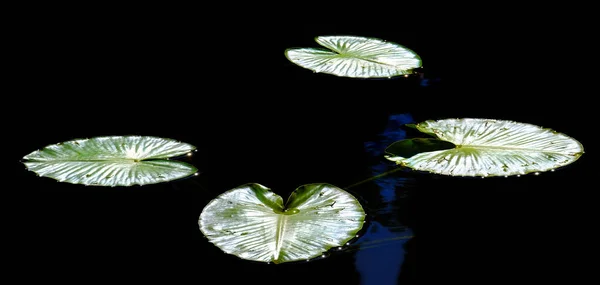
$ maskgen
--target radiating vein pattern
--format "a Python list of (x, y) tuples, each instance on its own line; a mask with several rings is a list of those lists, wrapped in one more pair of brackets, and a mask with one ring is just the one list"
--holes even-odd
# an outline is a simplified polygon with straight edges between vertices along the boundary
[(420, 153), (409, 158), (393, 157), (387, 158), (414, 169), (432, 172), (440, 174), (458, 176), (506, 176), (548, 171), (567, 165), (577, 160), (584, 152), (583, 147), (580, 142), (562, 133), (557, 132), (551, 129), (529, 124), (503, 120), (477, 119), (465, 118), (467, 119), (449, 119), (434, 121), (426, 121), (417, 125), (417, 129), (422, 132), (433, 134), (442, 140), (451, 142), (458, 147), (454, 149)]
[(64, 182), (89, 185), (110, 186), (125, 186), (150, 184), (169, 181), (194, 174), (198, 170), (190, 164), (174, 160), (167, 159), (189, 153), (195, 149), (193, 145), (163, 138), (144, 136), (108, 136), (85, 139), (77, 139), (47, 146), (24, 156), (23, 160), (27, 168), (41, 176), (48, 177)]
[(225, 252), (249, 260), (279, 263), (311, 259), (320, 255), (333, 247), (341, 246), (354, 237), (363, 226), (365, 214), (357, 200), (347, 192), (328, 184), (310, 184), (299, 187), (289, 199), (287, 205), (283, 206), (281, 197), (260, 184), (248, 184), (227, 191), (209, 203), (203, 210), (199, 219), (200, 229), (209, 240)]
[(311, 48), (295, 48), (286, 50), (286, 57), (291, 61), (298, 65), (316, 72), (326, 73), (346, 77), (369, 78), (380, 78), (391, 77), (408, 74), (412, 74), (414, 68), (421, 67), (421, 59), (416, 53), (409, 49), (398, 44), (384, 41), (379, 39), (350, 36), (322, 36), (316, 38), (317, 43), (330, 50)]

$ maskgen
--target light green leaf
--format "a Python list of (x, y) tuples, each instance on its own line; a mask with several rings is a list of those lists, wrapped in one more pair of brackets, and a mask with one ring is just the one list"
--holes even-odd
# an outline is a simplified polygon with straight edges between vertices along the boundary
[(401, 140), (390, 145), (386, 150), (386, 158), (398, 164), (415, 170), (432, 172), (438, 174), (456, 176), (508, 176), (542, 172), (555, 169), (572, 163), (578, 159), (584, 152), (582, 144), (576, 140), (562, 133), (557, 132), (551, 129), (529, 124), (503, 120), (468, 118), (459, 119), (427, 120), (415, 126), (421, 132), (435, 136), (439, 139), (454, 144), (455, 148), (423, 152), (407, 157), (400, 156), (396, 144), (404, 144)]
[(285, 206), (282, 198), (261, 184), (249, 183), (232, 189), (218, 196), (206, 205), (199, 218), (200, 229), (207, 239), (225, 252), (247, 260), (280, 263), (307, 260), (319, 256), (333, 247), (343, 246), (357, 235), (363, 226), (366, 214), (357, 199), (348, 192), (329, 184), (309, 184), (298, 187), (290, 196)]
[(329, 49), (315, 48), (289, 48), (285, 50), (285, 55), (289, 60), (297, 65), (316, 72), (325, 73), (343, 77), (364, 78), (388, 78), (403, 75), (412, 74), (414, 69), (422, 66), (422, 62), (419, 56), (411, 50), (401, 45), (379, 39), (354, 36), (319, 36), (314, 39), (320, 45)]
[(192, 145), (170, 139), (147, 136), (107, 136), (85, 139), (77, 139), (47, 146), (40, 150), (35, 151), (23, 157), (24, 163), (29, 170), (34, 172), (41, 176), (52, 178), (62, 182), (78, 184), (105, 186), (125, 186), (151, 184), (179, 179), (195, 174), (197, 170), (194, 166), (184, 162), (169, 159), (169, 158), (189, 154), (196, 148)]

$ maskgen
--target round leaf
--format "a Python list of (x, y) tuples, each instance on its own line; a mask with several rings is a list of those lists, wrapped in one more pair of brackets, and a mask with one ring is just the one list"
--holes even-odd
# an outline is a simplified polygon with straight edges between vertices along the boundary
[(329, 184), (309, 184), (298, 187), (291, 195), (284, 206), (282, 198), (264, 186), (252, 182), (230, 190), (220, 195), (205, 206), (199, 218), (200, 230), (210, 241), (226, 253), (234, 255), (247, 260), (278, 263), (306, 260), (319, 256), (333, 247), (343, 246), (356, 235), (363, 225), (366, 214), (357, 199), (348, 192)]
[(314, 48), (290, 48), (285, 51), (285, 55), (289, 60), (297, 65), (314, 71), (343, 77), (366, 78), (387, 78), (401, 75), (412, 74), (414, 68), (421, 67), (422, 63), (420, 58), (415, 52), (401, 45), (379, 39), (354, 36), (320, 36), (315, 38), (316, 42), (329, 50)]
[(108, 186), (125, 186), (151, 184), (179, 179), (194, 174), (198, 170), (193, 166), (182, 161), (169, 160), (169, 158), (183, 155), (195, 150), (195, 146), (170, 139), (146, 136), (108, 136), (85, 139), (78, 139), (47, 146), (41, 150), (37, 150), (23, 157), (26, 167), (41, 176), (52, 178), (62, 182), (77, 184)]
[(552, 170), (573, 163), (584, 153), (583, 146), (576, 140), (566, 135), (547, 128), (529, 124), (503, 120), (465, 118), (457, 119), (430, 120), (417, 124), (415, 128), (424, 133), (433, 135), (441, 140), (453, 143), (457, 147), (449, 149), (424, 152), (408, 157), (403, 157), (394, 152), (391, 144), (386, 151), (386, 158), (404, 166), (417, 170), (452, 176), (510, 176)]

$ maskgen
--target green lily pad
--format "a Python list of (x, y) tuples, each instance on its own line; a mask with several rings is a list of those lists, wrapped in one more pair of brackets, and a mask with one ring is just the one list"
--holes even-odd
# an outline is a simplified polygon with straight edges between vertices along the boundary
[(363, 78), (388, 78), (403, 75), (412, 74), (414, 69), (422, 66), (422, 62), (419, 56), (413, 51), (399, 44), (385, 41), (380, 39), (355, 36), (320, 36), (315, 38), (315, 42), (328, 49), (318, 48), (289, 48), (285, 50), (286, 58), (297, 65), (315, 72), (331, 74), (342, 77)]
[(263, 185), (251, 183), (228, 190), (211, 201), (205, 206), (199, 218), (199, 226), (202, 233), (214, 244), (226, 253), (248, 260), (278, 264), (288, 262), (308, 260), (319, 256), (332, 248), (346, 245), (362, 229), (366, 214), (357, 199), (348, 192), (329, 184), (309, 184), (298, 187), (290, 196), (285, 206), (282, 198)]
[(410, 145), (403, 140), (390, 144), (386, 150), (386, 158), (402, 166), (416, 170), (451, 176), (508, 176), (542, 172), (559, 168), (575, 162), (584, 152), (582, 144), (573, 138), (550, 129), (530, 124), (504, 120), (469, 118), (457, 119), (429, 120), (415, 125), (416, 129), (423, 133), (435, 136), (439, 140), (448, 142), (456, 146), (451, 148), (442, 147), (438, 149), (428, 150), (408, 156), (401, 152), (403, 144)]
[(186, 177), (195, 174), (198, 169), (192, 165), (181, 161), (172, 160), (168, 158), (189, 154), (195, 150), (195, 146), (170, 139), (147, 136), (106, 136), (84, 139), (77, 139), (47, 146), (23, 157), (23, 162), (29, 170), (35, 172), (40, 176), (52, 178), (62, 182), (77, 184), (105, 186), (126, 186), (151, 184), (169, 181)]

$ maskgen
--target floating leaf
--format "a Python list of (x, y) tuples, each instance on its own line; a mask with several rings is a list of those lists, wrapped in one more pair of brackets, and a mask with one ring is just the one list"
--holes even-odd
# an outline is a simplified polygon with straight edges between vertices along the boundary
[(107, 136), (84, 139), (77, 139), (47, 146), (40, 150), (35, 151), (23, 157), (24, 163), (29, 170), (34, 172), (41, 176), (52, 178), (62, 182), (78, 184), (105, 186), (125, 186), (151, 184), (169, 181), (189, 176), (197, 172), (195, 167), (187, 163), (168, 159), (190, 153), (196, 148), (192, 145), (169, 139), (147, 136)]
[(454, 148), (422, 152), (409, 157), (400, 155), (398, 150), (402, 148), (401, 144), (407, 144), (403, 140), (395, 142), (386, 149), (386, 158), (400, 165), (416, 170), (454, 176), (507, 176), (548, 171), (570, 164), (577, 160), (584, 152), (582, 144), (567, 135), (557, 132), (551, 129), (529, 124), (503, 120), (467, 118), (459, 119), (427, 120), (415, 126), (421, 132), (435, 136), (440, 140), (455, 144)]
[(379, 39), (354, 36), (319, 36), (314, 39), (320, 45), (329, 49), (317, 48), (289, 48), (285, 50), (285, 55), (289, 60), (297, 65), (316, 72), (325, 73), (343, 77), (366, 78), (386, 78), (409, 74), (413, 74), (413, 69), (421, 67), (422, 63), (420, 57), (413, 51), (401, 45)]
[(274, 193), (268, 188), (259, 184), (249, 183), (227, 191), (211, 201), (205, 206), (199, 218), (200, 230), (210, 241), (226, 253), (234, 255), (247, 260), (278, 263), (306, 260), (319, 256), (333, 247), (343, 246), (356, 235), (363, 226), (366, 214), (357, 199), (348, 192), (329, 184), (309, 184), (298, 187), (290, 196), (285, 206), (282, 197)]

